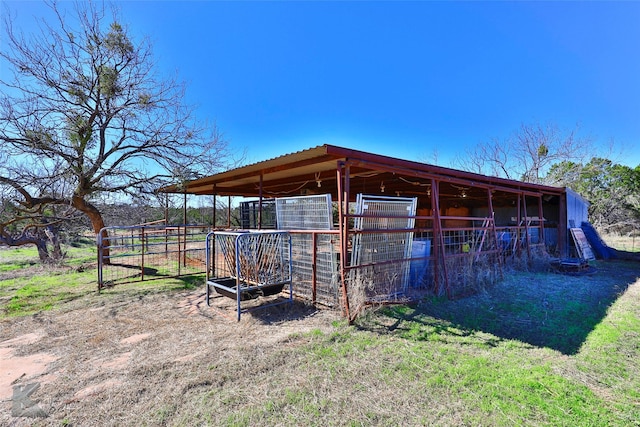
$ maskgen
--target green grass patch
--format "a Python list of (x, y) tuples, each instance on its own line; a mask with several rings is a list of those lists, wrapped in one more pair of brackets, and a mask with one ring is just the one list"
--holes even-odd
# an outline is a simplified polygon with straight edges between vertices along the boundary
[(0, 265), (10, 265), (14, 263), (19, 263), (30, 262), (34, 263), (38, 261), (38, 254), (37, 249), (33, 246), (22, 246), (18, 247), (0, 247)]
[(0, 289), (5, 296), (10, 296), (7, 304), (2, 310), (4, 315), (11, 316), (18, 316), (30, 314), (40, 311), (49, 310), (57, 305), (83, 297), (88, 292), (95, 291), (95, 270), (82, 273), (50, 274), (46, 273), (32, 276), (27, 278), (22, 277), (2, 282)]
[[(40, 263), (37, 249), (32, 245), (27, 246), (13, 247), (4, 247), (0, 248), (0, 273), (4, 271), (8, 271), (29, 266), (39, 265)], [(70, 245), (62, 245), (62, 252), (66, 255), (60, 263), (71, 265), (78, 265), (84, 263), (97, 263), (97, 251), (95, 242), (86, 239)]]
[[(612, 396), (595, 392), (572, 364), (580, 357), (568, 358), (553, 350), (536, 348), (517, 341), (493, 338), (494, 345), (487, 347), (488, 334), (471, 330), (439, 328), (424, 325), (439, 323), (409, 320), (406, 328), (373, 332), (371, 326), (394, 322), (382, 310), (358, 321), (356, 326), (338, 326), (334, 332), (324, 333), (314, 330), (295, 339), (306, 343), (280, 352), (287, 359), (286, 369), (258, 371), (251, 377), (252, 383), (234, 383), (232, 374), (223, 388), (201, 395), (201, 410), (189, 414), (190, 423), (206, 419), (205, 415), (222, 417), (221, 425), (296, 425), (315, 426), (334, 425), (355, 426), (378, 425), (483, 425), (502, 426), (525, 425), (555, 426), (634, 425), (625, 423), (638, 414), (634, 394), (616, 393)], [(232, 371), (240, 366), (241, 362), (233, 362), (226, 368)], [(416, 331), (421, 329), (428, 330), (429, 341)], [(640, 380), (629, 378), (630, 386), (640, 386)], [(269, 384), (258, 390), (257, 384)], [(187, 420), (184, 412), (178, 420)]]
[(94, 242), (88, 239), (80, 244), (65, 246), (63, 250), (67, 255), (61, 263), (43, 265), (39, 261), (37, 250), (33, 247), (5, 248), (0, 249), (0, 318), (24, 316), (57, 308), (64, 308), (65, 304), (83, 298), (92, 303), (99, 299), (108, 300), (110, 296), (150, 294), (197, 288), (203, 283), (203, 274), (196, 274), (175, 278), (168, 278), (122, 285), (102, 290), (101, 294), (98, 298), (97, 285), (96, 250)]
[(27, 277), (20, 277), (13, 279), (0, 281), (0, 318), (30, 315), (42, 311), (50, 310), (54, 308), (64, 308), (65, 303), (71, 302), (79, 299), (85, 299), (88, 304), (103, 303), (116, 296), (133, 297), (152, 294), (193, 289), (202, 285), (204, 279), (202, 275), (185, 276), (180, 278), (171, 278), (119, 285), (112, 288), (103, 289), (99, 295), (97, 291), (97, 271), (94, 267), (80, 272), (73, 270), (52, 273), (46, 271)]
[[(370, 373), (379, 377), (377, 381), (388, 386), (399, 383), (406, 386), (405, 396), (419, 402), (423, 400), (415, 396), (429, 395), (437, 405), (447, 406), (442, 397), (454, 399), (456, 407), (464, 407), (464, 414), (453, 423), (473, 425), (625, 425), (622, 421), (638, 415), (636, 390), (640, 380), (625, 376), (627, 386), (612, 399), (610, 395), (596, 393), (573, 366), (573, 362), (582, 358), (580, 353), (576, 359), (568, 359), (555, 351), (529, 346), (519, 341), (503, 339), (481, 331), (452, 326), (441, 320), (424, 316), (402, 321), (407, 324), (398, 328), (396, 315), (387, 318), (388, 313), (398, 310), (384, 310), (362, 321), (361, 328), (370, 329), (372, 321), (379, 328), (380, 324), (397, 325), (389, 330), (391, 337), (402, 337), (402, 342), (382, 338), (374, 347), (383, 354), (387, 363), (382, 368)], [(613, 357), (625, 368), (633, 367), (633, 373), (638, 374), (636, 361)], [(604, 361), (612, 358), (602, 356), (602, 365), (615, 372), (616, 378), (620, 378), (620, 369), (613, 368)], [(582, 372), (593, 373), (594, 365), (588, 366), (582, 362)], [(354, 341), (354, 331), (349, 339), (339, 340), (331, 339), (332, 343)], [(322, 346), (316, 343), (316, 353), (323, 353)], [(408, 419), (410, 425), (419, 421)], [(589, 346), (589, 351), (597, 350)]]
[(24, 259), (22, 260), (14, 260), (10, 262), (3, 260), (0, 263), (0, 273), (9, 272), (14, 271), (21, 270), (28, 267), (34, 266), (38, 263), (29, 259)]
[(594, 328), (601, 322), (610, 306), (640, 275), (637, 263), (618, 261), (605, 262), (595, 263), (597, 271), (594, 275), (573, 276), (549, 273), (517, 272), (508, 274), (502, 282), (473, 297), (453, 301), (438, 297), (429, 298), (414, 307), (399, 307), (386, 309), (383, 313), (394, 319), (399, 333), (408, 338), (419, 338), (425, 340), (441, 340), (442, 336), (436, 333), (441, 329), (463, 335), (468, 334), (472, 331), (483, 331), (501, 339), (518, 340), (535, 346), (551, 348), (568, 355), (576, 353)]

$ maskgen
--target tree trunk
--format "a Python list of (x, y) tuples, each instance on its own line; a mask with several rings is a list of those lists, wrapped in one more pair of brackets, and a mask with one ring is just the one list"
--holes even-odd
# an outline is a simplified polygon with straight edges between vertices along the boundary
[(110, 244), (107, 231), (104, 230), (105, 224), (101, 213), (95, 206), (88, 202), (82, 197), (75, 194), (72, 199), (72, 205), (77, 209), (85, 214), (90, 220), (92, 225), (93, 231), (96, 235), (102, 233), (103, 260), (104, 264), (110, 264), (110, 260), (109, 256), (110, 252), (109, 248)]
[(49, 263), (53, 261), (53, 260), (50, 255), (45, 240), (39, 240), (31, 242), (36, 245), (38, 252), (39, 258), (42, 263)]
[(39, 258), (42, 263), (48, 263), (52, 261), (52, 259), (49, 253), (46, 240), (33, 235), (29, 236), (22, 236), (17, 239), (12, 238), (12, 237), (2, 233), (0, 233), (0, 243), (8, 246), (12, 246), (16, 247), (19, 246), (32, 245), (36, 246), (38, 252)]
[(50, 225), (44, 228), (44, 232), (52, 246), (52, 251), (51, 258), (54, 260), (59, 261), (63, 259), (65, 255), (62, 251), (58, 231), (56, 227)]

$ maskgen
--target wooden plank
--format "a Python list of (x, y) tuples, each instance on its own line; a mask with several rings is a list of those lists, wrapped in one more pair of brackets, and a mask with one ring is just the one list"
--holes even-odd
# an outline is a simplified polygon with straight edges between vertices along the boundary
[(594, 260), (596, 259), (591, 247), (582, 229), (575, 227), (576, 228), (569, 228), (579, 255), (582, 259), (587, 260)]

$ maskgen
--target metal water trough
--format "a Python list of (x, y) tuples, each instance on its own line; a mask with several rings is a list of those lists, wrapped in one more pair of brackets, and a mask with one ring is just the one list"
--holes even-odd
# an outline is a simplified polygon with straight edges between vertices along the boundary
[(252, 231), (226, 232), (216, 231), (208, 234), (206, 248), (207, 252), (206, 267), (207, 272), (206, 285), (206, 301), (209, 306), (212, 288), (218, 294), (236, 300), (237, 306), (237, 320), (240, 321), (241, 313), (248, 310), (242, 308), (241, 302), (261, 297), (276, 295), (282, 292), (288, 286), (288, 298), (284, 300), (278, 300), (255, 308), (261, 308), (293, 302), (291, 248), (291, 237), (287, 231)]

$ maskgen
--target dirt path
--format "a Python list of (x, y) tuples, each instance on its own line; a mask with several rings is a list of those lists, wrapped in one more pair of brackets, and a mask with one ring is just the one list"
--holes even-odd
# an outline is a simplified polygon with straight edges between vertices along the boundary
[(4, 401), (11, 398), (13, 394), (13, 384), (26, 381), (30, 381), (35, 378), (39, 378), (41, 383), (52, 379), (52, 376), (46, 377), (43, 376), (46, 371), (49, 364), (56, 360), (56, 357), (47, 353), (38, 353), (27, 355), (17, 355), (16, 352), (23, 347), (38, 342), (42, 337), (40, 334), (31, 332), (8, 340), (0, 342), (0, 401)]
[(72, 419), (74, 425), (108, 425), (127, 424), (127, 414), (122, 414), (124, 406), (135, 413), (136, 407), (144, 407), (170, 393), (186, 388), (204, 372), (209, 372), (212, 366), (223, 366), (243, 358), (270, 354), (285, 343), (291, 334), (309, 331), (316, 328), (326, 330), (331, 328), (331, 321), (339, 318), (339, 313), (314, 308), (297, 302), (243, 314), (241, 322), (235, 322), (234, 301), (224, 298), (213, 299), (213, 307), (206, 307), (202, 290), (179, 294), (163, 294), (144, 296), (129, 300), (98, 299), (100, 306), (79, 307), (63, 312), (47, 312), (28, 317), (0, 322), (0, 425), (14, 426), (31, 425), (58, 425)]

